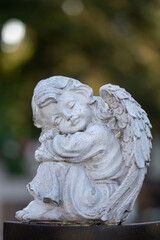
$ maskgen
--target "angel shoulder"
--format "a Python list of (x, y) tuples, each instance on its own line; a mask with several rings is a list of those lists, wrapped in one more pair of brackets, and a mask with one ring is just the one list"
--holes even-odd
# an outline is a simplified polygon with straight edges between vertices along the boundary
[(106, 124), (97, 123), (93, 125), (86, 130), (86, 133), (92, 135), (90, 136), (95, 136), (96, 140), (101, 142), (106, 143), (106, 142), (109, 143), (109, 142), (113, 144), (113, 140), (114, 142), (118, 142), (119, 141), (115, 138), (115, 134), (108, 128)]

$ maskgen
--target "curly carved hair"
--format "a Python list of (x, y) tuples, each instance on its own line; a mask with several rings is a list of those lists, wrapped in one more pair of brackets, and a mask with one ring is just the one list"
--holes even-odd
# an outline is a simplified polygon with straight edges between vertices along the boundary
[(40, 81), (37, 85), (34, 90), (34, 93), (32, 99), (32, 106), (34, 123), (36, 127), (41, 128), (43, 125), (41, 114), (41, 109), (45, 106), (52, 102), (56, 103), (57, 101), (58, 103), (58, 97), (66, 91), (70, 91), (75, 93), (83, 97), (87, 105), (91, 108), (93, 112), (93, 116), (96, 122), (107, 122), (112, 116), (112, 114), (109, 109), (108, 104), (107, 104), (99, 97), (97, 97), (93, 96), (93, 90), (87, 85), (83, 84), (77, 80), (72, 78), (61, 76), (54, 76)]

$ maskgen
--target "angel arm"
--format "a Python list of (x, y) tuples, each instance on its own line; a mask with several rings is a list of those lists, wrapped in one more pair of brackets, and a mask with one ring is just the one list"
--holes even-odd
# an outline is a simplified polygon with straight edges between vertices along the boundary
[(36, 151), (36, 158), (39, 162), (44, 161), (62, 161), (74, 163), (78, 163), (89, 159), (97, 155), (104, 147), (104, 143), (102, 144), (102, 140), (104, 141), (104, 138), (106, 138), (106, 134), (103, 126), (95, 125), (83, 132), (79, 132), (69, 135), (65, 135), (57, 134), (54, 138), (54, 139), (47, 140), (46, 142), (42, 143), (41, 147)]

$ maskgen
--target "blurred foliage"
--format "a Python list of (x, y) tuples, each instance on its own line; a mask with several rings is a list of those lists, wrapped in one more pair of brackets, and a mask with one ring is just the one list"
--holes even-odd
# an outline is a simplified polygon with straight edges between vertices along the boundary
[(84, 9), (78, 14), (67, 14), (63, 9), (64, 1), (69, 3), (71, 11), (79, 0), (0, 0), (0, 29), (8, 19), (15, 18), (19, 19), (25, 23), (27, 28), (26, 36), (16, 51), (8, 53), (1, 50), (0, 53), (0, 107), (1, 111), (0, 128), (0, 147), (6, 139), (14, 139), (17, 141), (27, 138), (38, 137), (39, 131), (33, 126), (32, 119), (32, 114), (30, 104), (34, 87), (39, 80), (54, 75), (61, 75), (73, 77), (93, 87), (95, 95), (97, 95), (99, 87), (104, 84), (109, 83), (117, 84), (129, 91), (132, 95), (142, 106), (148, 114), (153, 126), (153, 132), (159, 134), (160, 130), (160, 126), (159, 122), (160, 116), (160, 37), (160, 1), (156, 0), (136, 0), (132, 1), (126, 0), (114, 1), (98, 0), (87, 0), (82, 2)]

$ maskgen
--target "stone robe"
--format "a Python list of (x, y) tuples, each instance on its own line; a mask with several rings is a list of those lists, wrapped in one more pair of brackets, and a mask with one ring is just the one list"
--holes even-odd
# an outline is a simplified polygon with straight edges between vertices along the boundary
[(58, 189), (60, 202), (59, 206), (57, 207), (61, 213), (63, 219), (82, 222), (86, 219), (96, 220), (100, 218), (101, 216), (102, 209), (106, 207), (110, 197), (115, 191), (119, 185), (118, 179), (120, 179), (123, 172), (121, 170), (122, 162), (122, 158), (119, 141), (115, 137), (114, 135), (108, 127), (102, 124), (97, 123), (88, 128), (84, 131), (68, 135), (58, 134), (52, 139), (43, 142), (38, 150), (37, 150), (35, 155), (36, 159), (40, 164), (35, 177), (28, 186), (29, 190), (34, 197), (43, 200), (46, 196), (54, 194), (54, 190)]

